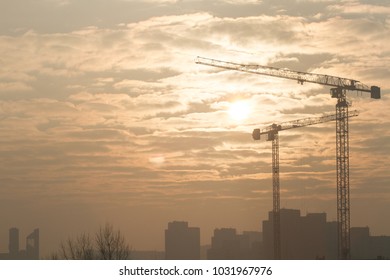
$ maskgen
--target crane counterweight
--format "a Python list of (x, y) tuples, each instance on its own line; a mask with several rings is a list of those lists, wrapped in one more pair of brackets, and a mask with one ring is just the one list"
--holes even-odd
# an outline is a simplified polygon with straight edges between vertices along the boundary
[(380, 87), (376, 86), (371, 86), (371, 98), (376, 99), (380, 99), (381, 97)]

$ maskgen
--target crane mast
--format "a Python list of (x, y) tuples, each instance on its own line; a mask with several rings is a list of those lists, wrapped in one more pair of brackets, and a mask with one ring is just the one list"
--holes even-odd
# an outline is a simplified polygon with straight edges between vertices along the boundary
[[(281, 131), (324, 123), (336, 120), (338, 116), (335, 114), (329, 114), (318, 117), (313, 117), (295, 120), (278, 124), (273, 124), (262, 129), (254, 129), (252, 134), (253, 140), (260, 140), (261, 135), (267, 135), (267, 141), (272, 141), (272, 171), (273, 193), (273, 247), (274, 259), (282, 259), (281, 248), (281, 236), (280, 213), (280, 178), (279, 155), (279, 131)], [(356, 110), (348, 113), (348, 117), (358, 116), (358, 112)]]
[(201, 57), (198, 56), (195, 60), (196, 63), (225, 69), (280, 78), (295, 80), (302, 85), (304, 82), (319, 84), (332, 87), (330, 91), (331, 97), (337, 99), (336, 110), (336, 158), (337, 180), (337, 210), (338, 232), (338, 255), (339, 259), (350, 259), (350, 213), (349, 182), (349, 137), (348, 110), (349, 104), (346, 97), (347, 91), (369, 92), (372, 99), (381, 99), (380, 87), (374, 86), (367, 86), (354, 79), (343, 78), (334, 76), (311, 73), (289, 70), (289, 69), (264, 66), (255, 64), (242, 64)]

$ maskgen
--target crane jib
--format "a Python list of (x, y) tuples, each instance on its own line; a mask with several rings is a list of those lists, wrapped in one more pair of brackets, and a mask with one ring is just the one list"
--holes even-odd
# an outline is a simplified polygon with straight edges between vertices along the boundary
[(380, 99), (381, 96), (379, 87), (375, 86), (370, 87), (357, 81), (357, 80), (333, 76), (292, 70), (285, 68), (279, 68), (254, 64), (243, 64), (201, 57), (198, 56), (195, 60), (196, 63), (229, 70), (233, 70), (250, 73), (269, 76), (294, 80), (298, 81), (298, 83), (302, 84), (306, 82), (313, 83), (340, 88), (345, 90), (365, 92), (371, 93), (371, 98)]
[[(338, 118), (336, 114), (325, 114), (318, 117), (312, 117), (294, 120), (292, 121), (283, 122), (279, 124), (273, 124), (261, 129), (258, 128), (253, 130), (252, 135), (253, 140), (260, 140), (262, 135), (268, 135), (269, 140), (270, 133), (275, 134), (281, 131), (313, 125), (327, 122), (334, 121)], [(349, 111), (347, 117), (354, 117), (359, 115), (359, 113), (356, 109), (351, 111)]]

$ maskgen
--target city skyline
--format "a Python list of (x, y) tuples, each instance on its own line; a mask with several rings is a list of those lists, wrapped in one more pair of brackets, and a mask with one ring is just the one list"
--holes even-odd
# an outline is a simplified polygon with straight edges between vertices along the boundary
[[(15, 227), (9, 229), (8, 250), (7, 252), (0, 251), (0, 260), (40, 260), (40, 254), (39, 229), (34, 229), (34, 230), (26, 236), (25, 241), (21, 243), (20, 240), (19, 229)], [(24, 247), (21, 245), (25, 245)]]
[[(128, 254), (119, 259), (142, 260), (235, 260), (274, 259), (273, 238), (273, 212), (269, 211), (267, 220), (262, 220), (263, 231), (239, 231), (235, 228), (215, 228), (211, 237), (204, 245), (200, 243), (200, 235), (201, 229), (195, 225), (191, 225), (186, 221), (172, 221), (168, 222), (164, 231), (160, 233), (165, 239), (164, 250), (134, 250), (126, 247)], [(300, 210), (281, 208), (281, 215), (281, 259), (290, 260), (322, 259), (331, 260), (338, 259), (337, 236), (337, 222), (328, 220), (327, 213), (307, 213), (303, 215)], [(19, 228), (9, 228), (8, 252), (0, 252), (0, 260), (66, 259), (86, 259), (103, 257), (89, 251), (84, 255), (72, 255), (69, 251), (65, 257), (60, 248), (52, 252), (50, 256), (40, 256), (39, 228), (26, 236), (26, 249), (22, 249), (19, 236)], [(372, 234), (369, 226), (363, 227), (351, 227), (351, 259), (374, 259), (390, 259), (390, 236), (376, 236)], [(93, 242), (94, 234), (84, 232), (60, 242), (67, 245), (70, 241), (77, 249), (82, 244), (86, 245), (84, 237), (89, 236), (89, 241)], [(107, 224), (103, 227), (113, 233), (120, 233), (120, 229), (116, 230), (111, 225)], [(123, 236), (123, 246), (128, 246), (126, 236)]]
[[(0, 136), (0, 240), (8, 240), (7, 230), (18, 225), (22, 234), (37, 226), (41, 231), (41, 256), (49, 255), (65, 239), (83, 232), (91, 232), (108, 222), (120, 228), (134, 249), (159, 250), (164, 247), (164, 239), (160, 234), (168, 221), (187, 221), (200, 227), (201, 245), (210, 239), (214, 229), (232, 227), (247, 231), (261, 230), (260, 222), (266, 218), (272, 206), (271, 147), (269, 142), (251, 140), (252, 129), (272, 124), (334, 112), (336, 102), (330, 96), (328, 87), (215, 69), (195, 64), (195, 57), (201, 56), (242, 63), (252, 63), (349, 78), (381, 87), (382, 99), (373, 101), (367, 94), (348, 93), (353, 109), (359, 110), (359, 115), (350, 120), (351, 226), (370, 227), (373, 235), (390, 235), (386, 214), (390, 212), (390, 176), (387, 170), (390, 159), (390, 105), (389, 101), (390, 7), (388, 1), (344, 0), (245, 1), (167, 0), (56, 0), (26, 1), (0, 2)], [(336, 178), (335, 123), (330, 123), (287, 131), (280, 136), (280, 171), (281, 207), (299, 209), (305, 212), (327, 212), (330, 220), (336, 220)], [(7, 245), (0, 241), (0, 252), (7, 251)]]

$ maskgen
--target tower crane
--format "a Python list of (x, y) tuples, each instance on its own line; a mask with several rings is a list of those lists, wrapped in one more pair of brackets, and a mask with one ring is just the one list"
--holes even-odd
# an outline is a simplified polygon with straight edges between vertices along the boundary
[[(281, 259), (281, 241), (280, 218), (280, 184), (279, 151), (279, 131), (287, 130), (297, 128), (323, 123), (336, 120), (337, 116), (336, 114), (328, 114), (318, 117), (313, 117), (275, 124), (270, 125), (262, 129), (254, 129), (252, 134), (253, 140), (260, 140), (261, 135), (267, 135), (267, 141), (272, 141), (272, 171), (273, 193), (273, 231), (274, 259)], [(358, 116), (357, 110), (348, 112), (348, 117)]]
[(338, 255), (339, 259), (350, 259), (350, 206), (349, 167), (349, 139), (348, 108), (350, 105), (346, 97), (347, 91), (351, 91), (366, 92), (371, 94), (371, 98), (380, 99), (381, 95), (379, 86), (367, 86), (354, 79), (343, 78), (334, 76), (311, 73), (289, 70), (289, 69), (264, 66), (255, 64), (242, 64), (201, 57), (197, 57), (195, 61), (196, 63), (225, 69), (275, 77), (295, 80), (302, 85), (304, 82), (319, 84), (333, 87), (330, 89), (331, 97), (337, 99), (336, 108), (336, 159), (337, 181), (337, 211), (338, 233)]

